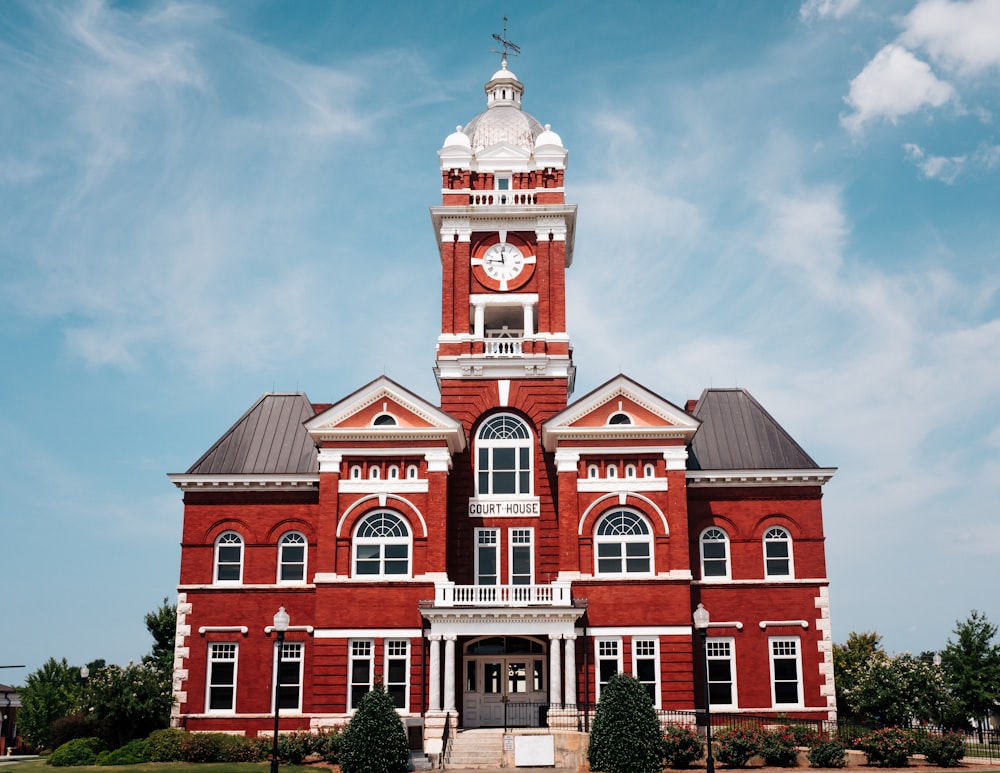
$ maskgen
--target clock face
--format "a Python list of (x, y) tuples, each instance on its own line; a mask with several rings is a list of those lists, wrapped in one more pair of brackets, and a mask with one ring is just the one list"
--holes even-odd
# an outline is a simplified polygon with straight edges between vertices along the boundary
[(529, 253), (530, 245), (516, 236), (511, 237), (513, 242), (507, 240), (506, 234), (501, 233), (499, 241), (477, 249), (471, 262), (476, 279), (487, 288), (504, 292), (514, 290), (526, 284), (532, 277), (536, 263), (536, 257)]

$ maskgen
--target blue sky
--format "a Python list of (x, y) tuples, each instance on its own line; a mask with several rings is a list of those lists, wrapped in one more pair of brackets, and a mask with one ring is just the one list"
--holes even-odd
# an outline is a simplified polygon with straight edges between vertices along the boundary
[(581, 395), (621, 371), (680, 405), (706, 387), (747, 387), (822, 465), (840, 467), (824, 496), (834, 641), (853, 631), (878, 630), (890, 651), (937, 649), (974, 607), (1000, 623), (996, 568), (1000, 554), (1000, 88), (1000, 3), (990, 0), (639, 2), (127, 2), (25, 0), (0, 6), (0, 517), (5, 585), (0, 664), (26, 664), (1, 676), (16, 683), (50, 656), (126, 663), (151, 649), (141, 618), (177, 586), (182, 504), (165, 474), (184, 471), (263, 391), (302, 390), (315, 402), (331, 402), (383, 373), (435, 402), (432, 367), (439, 322), (439, 264), (427, 208), (441, 200), (436, 152), (448, 134), (484, 109), (483, 85), (498, 65), (491, 36), (509, 15), (509, 35), (523, 50), (509, 65), (526, 85), (524, 108), (559, 133), (570, 152), (566, 197), (581, 206), (567, 308)]

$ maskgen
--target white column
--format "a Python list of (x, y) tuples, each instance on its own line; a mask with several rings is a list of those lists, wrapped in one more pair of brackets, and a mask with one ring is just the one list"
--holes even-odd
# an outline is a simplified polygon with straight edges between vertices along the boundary
[(445, 635), (445, 659), (444, 690), (444, 711), (449, 712), (456, 711), (455, 678), (455, 649), (456, 635)]
[(562, 675), (561, 658), (562, 636), (559, 634), (550, 634), (550, 667), (549, 671), (550, 691), (550, 702), (553, 706), (562, 704), (561, 692)]
[(484, 329), (485, 325), (484, 321), (485, 313), (485, 305), (482, 303), (476, 303), (474, 307), (474, 335), (478, 340), (485, 336)]
[(575, 646), (576, 634), (568, 634), (564, 636), (565, 642), (565, 656), (564, 660), (565, 664), (565, 700), (564, 702), (567, 707), (576, 707), (576, 677)]
[(523, 324), (524, 330), (523, 334), (524, 338), (528, 338), (532, 337), (534, 332), (533, 311), (533, 305), (527, 302), (523, 307)]
[(432, 712), (439, 712), (441, 708), (440, 679), (440, 635), (433, 635), (428, 637), (430, 641), (429, 662), (429, 685), (428, 710)]

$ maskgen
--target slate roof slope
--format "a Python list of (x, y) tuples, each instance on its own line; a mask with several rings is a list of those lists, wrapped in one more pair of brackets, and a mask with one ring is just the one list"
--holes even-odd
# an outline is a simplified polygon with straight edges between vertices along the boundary
[(705, 389), (698, 401), (692, 414), (703, 422), (691, 444), (688, 468), (694, 470), (738, 470), (819, 469), (818, 465), (784, 429), (744, 388), (728, 389)]
[(190, 475), (293, 474), (318, 473), (318, 460), (315, 445), (304, 427), (304, 422), (313, 417), (316, 412), (304, 393), (265, 393), (186, 473)]

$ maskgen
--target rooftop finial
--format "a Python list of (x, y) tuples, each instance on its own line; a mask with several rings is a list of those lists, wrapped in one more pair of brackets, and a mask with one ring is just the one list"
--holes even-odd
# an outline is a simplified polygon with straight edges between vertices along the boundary
[(494, 33), (492, 36), (496, 41), (502, 45), (502, 52), (491, 48), (491, 53), (501, 53), (501, 64), (502, 68), (506, 68), (507, 64), (507, 57), (509, 53), (515, 56), (520, 54), (520, 47), (507, 39), (507, 16), (503, 18), (504, 24), (503, 35), (501, 36)]

